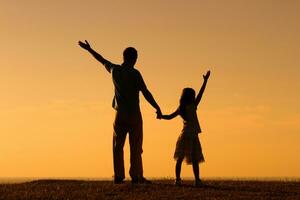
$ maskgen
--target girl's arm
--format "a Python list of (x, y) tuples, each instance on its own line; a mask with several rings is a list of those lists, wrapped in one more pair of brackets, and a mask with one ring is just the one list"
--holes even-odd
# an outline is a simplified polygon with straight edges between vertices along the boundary
[(176, 111), (169, 115), (163, 115), (162, 114), (161, 119), (170, 120), (174, 118), (179, 115), (179, 109), (176, 110)]
[(203, 77), (204, 81), (200, 90), (196, 98), (196, 105), (197, 107), (201, 99), (203, 94), (206, 87), (207, 82), (210, 75), (210, 71), (207, 71), (206, 75), (203, 75)]

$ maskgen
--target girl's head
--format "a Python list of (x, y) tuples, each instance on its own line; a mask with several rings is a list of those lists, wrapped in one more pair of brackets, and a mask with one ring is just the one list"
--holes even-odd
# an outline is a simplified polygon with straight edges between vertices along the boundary
[(187, 105), (195, 103), (195, 90), (191, 88), (184, 88), (182, 92), (182, 94), (180, 100), (179, 111), (180, 109), (180, 114), (184, 119), (185, 117), (185, 108)]

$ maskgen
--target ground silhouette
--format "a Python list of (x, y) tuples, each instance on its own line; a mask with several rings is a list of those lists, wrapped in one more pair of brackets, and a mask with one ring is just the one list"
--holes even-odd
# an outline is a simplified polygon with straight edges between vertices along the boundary
[(39, 180), (31, 182), (14, 184), (0, 184), (0, 200), (8, 199), (12, 200), (17, 199), (125, 199), (145, 199), (149, 200), (170, 199), (300, 199), (300, 181), (280, 181), (226, 180), (203, 180), (204, 186), (199, 188), (193, 187), (193, 181), (184, 181), (180, 187), (174, 185), (174, 180), (153, 180), (151, 184), (144, 184), (134, 185), (127, 181), (124, 184), (116, 185), (109, 181), (92, 181), (70, 180)]

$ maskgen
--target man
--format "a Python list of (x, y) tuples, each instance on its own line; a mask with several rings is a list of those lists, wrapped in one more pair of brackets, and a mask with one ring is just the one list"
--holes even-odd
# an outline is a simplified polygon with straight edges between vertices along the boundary
[(114, 174), (114, 183), (119, 184), (124, 182), (125, 175), (124, 172), (124, 167), (123, 148), (127, 133), (129, 133), (130, 153), (130, 170), (129, 172), (133, 183), (150, 183), (150, 181), (146, 180), (143, 175), (142, 156), (141, 158), (142, 150), (143, 131), (142, 118), (139, 103), (139, 91), (141, 91), (146, 100), (156, 109), (158, 116), (160, 116), (161, 112), (160, 108), (147, 88), (145, 83), (139, 71), (134, 68), (138, 55), (136, 49), (129, 47), (124, 50), (123, 55), (123, 64), (119, 65), (114, 64), (104, 58), (91, 48), (90, 44), (85, 40), (86, 43), (79, 41), (80, 46), (94, 56), (94, 58), (104, 65), (107, 71), (112, 74), (112, 78), (114, 86), (115, 95), (114, 96), (112, 105), (116, 112), (115, 120), (113, 126), (114, 130), (113, 137), (113, 152)]

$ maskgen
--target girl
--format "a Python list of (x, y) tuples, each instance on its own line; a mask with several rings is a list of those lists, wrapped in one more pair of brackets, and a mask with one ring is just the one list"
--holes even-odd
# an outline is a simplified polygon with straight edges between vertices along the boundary
[(200, 142), (198, 138), (198, 134), (201, 133), (201, 129), (198, 120), (196, 112), (197, 107), (200, 101), (205, 89), (208, 79), (210, 75), (210, 70), (204, 76), (203, 74), (204, 81), (200, 90), (196, 98), (195, 97), (195, 91), (191, 88), (184, 88), (181, 96), (180, 101), (179, 108), (173, 113), (169, 115), (162, 115), (157, 117), (168, 120), (170, 120), (179, 115), (183, 118), (183, 127), (182, 132), (179, 137), (176, 144), (176, 148), (174, 156), (174, 159), (177, 160), (176, 167), (176, 178), (175, 185), (181, 185), (181, 180), (180, 176), (181, 170), (181, 166), (184, 159), (186, 160), (187, 164), (192, 164), (195, 178), (195, 186), (201, 186), (202, 184), (199, 175), (199, 162), (204, 162), (204, 158)]

